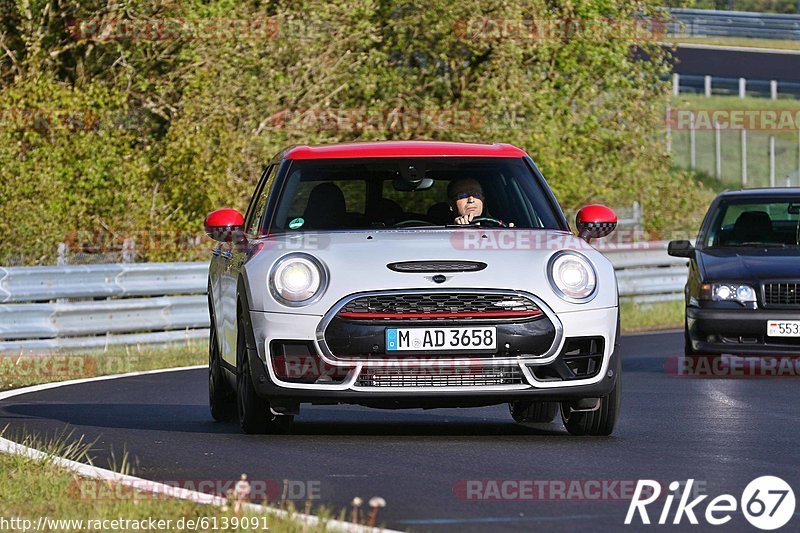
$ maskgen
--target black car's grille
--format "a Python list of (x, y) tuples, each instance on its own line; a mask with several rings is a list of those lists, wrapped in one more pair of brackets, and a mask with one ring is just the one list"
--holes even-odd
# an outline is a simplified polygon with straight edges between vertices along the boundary
[(391, 263), (386, 266), (393, 271), (403, 272), (426, 273), (455, 272), (473, 272), (482, 270), (486, 268), (486, 263), (469, 261), (412, 261)]
[(485, 318), (530, 318), (541, 316), (542, 312), (536, 304), (528, 298), (514, 294), (452, 293), (419, 293), (371, 295), (357, 298), (349, 302), (339, 311), (338, 316), (342, 318), (371, 320), (386, 319), (424, 319)]
[(792, 282), (776, 282), (764, 284), (764, 296), (766, 305), (785, 306), (800, 306), (800, 283)]
[(414, 368), (365, 368), (354, 384), (361, 387), (452, 387), (467, 386), (471, 387), (526, 384), (519, 366), (485, 366), (480, 368), (460, 367)]

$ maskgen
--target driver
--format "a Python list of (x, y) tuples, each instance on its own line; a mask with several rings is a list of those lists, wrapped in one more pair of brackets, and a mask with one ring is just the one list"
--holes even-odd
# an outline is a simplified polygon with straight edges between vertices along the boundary
[[(451, 212), (456, 215), (455, 220), (455, 224), (464, 225), (471, 224), (474, 218), (489, 215), (484, 213), (484, 195), (480, 184), (475, 178), (462, 178), (451, 181), (448, 185), (447, 192)], [(514, 227), (514, 223), (510, 223), (507, 227)], [(499, 221), (502, 226), (506, 226), (503, 222)]]
[(484, 197), (480, 183), (476, 180), (472, 178), (463, 178), (452, 181), (448, 184), (447, 191), (451, 212), (456, 214), (455, 224), (470, 224), (473, 218), (482, 215), (484, 207)]

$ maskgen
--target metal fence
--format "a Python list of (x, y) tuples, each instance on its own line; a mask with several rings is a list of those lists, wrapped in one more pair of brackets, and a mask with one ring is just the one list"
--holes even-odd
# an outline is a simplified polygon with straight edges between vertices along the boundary
[(794, 40), (800, 38), (800, 15), (794, 14), (778, 14), (692, 9), (670, 9), (671, 21), (667, 25), (667, 32), (672, 35), (691, 37), (707, 37), (712, 36)]
[(800, 99), (800, 83), (783, 81), (773, 79), (769, 80), (749, 79), (742, 77), (734, 78), (706, 75), (694, 75), (674, 73), (670, 77), (672, 84), (672, 93), (674, 97), (683, 94), (701, 94), (709, 98), (713, 96), (737, 96), (741, 98), (751, 97), (768, 98), (774, 100), (787, 98)]
[[(666, 112), (666, 152), (671, 154), (677, 166), (703, 172), (729, 187), (761, 187), (800, 186), (800, 129), (749, 129), (710, 121), (716, 112), (699, 109), (693, 110), (673, 110), (668, 108)], [(743, 116), (748, 112), (722, 110), (719, 114), (725, 117), (734, 117), (737, 112)], [(775, 111), (773, 115), (783, 117), (787, 115), (800, 117), (800, 111), (789, 112)], [(753, 111), (748, 118), (758, 115), (767, 116), (768, 111)], [(673, 129), (673, 124), (678, 124), (677, 128)]]
[[(15, 351), (106, 347), (110, 345), (165, 343), (207, 338), (209, 322), (206, 298), (208, 262), (190, 263), (122, 264), (0, 268), (0, 352)], [(666, 255), (666, 242), (644, 242), (635, 244), (599, 247), (612, 262), (616, 270), (621, 298), (644, 302), (681, 299), (687, 273), (686, 260)]]
[[(677, 166), (701, 171), (730, 186), (753, 187), (800, 186), (800, 109), (793, 105), (761, 108), (744, 103), (740, 108), (729, 99), (717, 109), (672, 109), (668, 106), (665, 113), (666, 137), (666, 152), (672, 154)], [(720, 78), (709, 76), (688, 76), (675, 73), (672, 77), (672, 92), (675, 97), (685, 90), (687, 78), (696, 86), (697, 92), (709, 97), (713, 95), (738, 95), (741, 100), (752, 96), (754, 86), (766, 91), (772, 100), (776, 100), (786, 92), (793, 91), (792, 96), (800, 97), (800, 84), (789, 84), (775, 81), (759, 82), (755, 80)], [(718, 115), (722, 116), (723, 123), (708, 124), (707, 118)], [(732, 120), (737, 114), (742, 118), (740, 127), (734, 127)], [(677, 130), (672, 129), (677, 124)]]

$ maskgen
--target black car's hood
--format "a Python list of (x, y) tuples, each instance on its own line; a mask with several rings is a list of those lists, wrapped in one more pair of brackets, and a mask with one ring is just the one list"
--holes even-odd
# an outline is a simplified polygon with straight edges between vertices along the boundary
[(704, 282), (722, 281), (754, 281), (790, 279), (800, 280), (800, 248), (726, 248), (697, 250), (696, 255), (701, 276)]

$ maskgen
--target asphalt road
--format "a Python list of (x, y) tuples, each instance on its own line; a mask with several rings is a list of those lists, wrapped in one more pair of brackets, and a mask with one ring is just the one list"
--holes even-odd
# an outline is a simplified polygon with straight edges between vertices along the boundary
[[(55, 436), (67, 427), (95, 441), (95, 464), (105, 466), (112, 450), (118, 457), (124, 449), (135, 459), (135, 475), (154, 480), (231, 480), (246, 472), (252, 480), (291, 480), (292, 491), (318, 493), (317, 503), (339, 509), (347, 506), (353, 497), (383, 496), (388, 504), (380, 517), (389, 528), (417, 531), (482, 531), (493, 530), (604, 531), (622, 529), (631, 494), (619, 494), (637, 479), (651, 478), (665, 483), (695, 479), (700, 491), (715, 496), (727, 492), (738, 499), (747, 483), (758, 476), (775, 474), (800, 489), (800, 419), (796, 378), (704, 379), (671, 376), (664, 371), (664, 360), (682, 349), (682, 334), (669, 333), (623, 337), (623, 412), (614, 436), (606, 438), (569, 437), (560, 422), (527, 428), (513, 424), (505, 406), (476, 409), (386, 411), (347, 406), (304, 406), (291, 435), (251, 436), (241, 434), (234, 424), (213, 423), (206, 406), (206, 371), (195, 370), (76, 385), (24, 395), (0, 403), (0, 428), (8, 424), (7, 437), (16, 438), (24, 431)], [(497, 499), (496, 487), (486, 480), (527, 480), (528, 484), (506, 483), (506, 496), (514, 496), (513, 487), (537, 485), (520, 499)], [(724, 529), (753, 530), (744, 517), (737, 512)], [(649, 507), (652, 521), (659, 519), (664, 498)], [(593, 481), (605, 485), (607, 499), (597, 501)], [(685, 516), (680, 527), (652, 525), (651, 529), (689, 529)], [(472, 496), (495, 497), (488, 500), (465, 499), (468, 480)], [(558, 488), (572, 490), (571, 499), (563, 499)], [(535, 501), (540, 486), (548, 499)], [(699, 531), (716, 529), (701, 523)]]
[(776, 80), (795, 83), (800, 82), (800, 55), (795, 51), (767, 50), (750, 50), (743, 48), (696, 46), (681, 44), (673, 54), (672, 63), (674, 64), (673, 71), (683, 75), (707, 75), (737, 79), (743, 77), (752, 80)]

